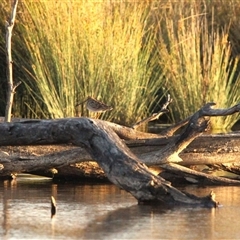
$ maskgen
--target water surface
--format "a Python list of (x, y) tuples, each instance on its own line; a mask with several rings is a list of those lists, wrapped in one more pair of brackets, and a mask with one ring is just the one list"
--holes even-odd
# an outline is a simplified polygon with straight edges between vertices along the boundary
[[(207, 195), (212, 189), (216, 193), (217, 199), (224, 206), (216, 209), (174, 207), (176, 208), (168, 208), (161, 206), (146, 206), (138, 205), (135, 199), (128, 193), (110, 184), (97, 184), (65, 183), (54, 184), (50, 179), (34, 178), (23, 175), (15, 180), (11, 181), (0, 182), (0, 213), (1, 217), (0, 234), (0, 239), (200, 239), (240, 239), (240, 229), (239, 225), (240, 219), (240, 187), (227, 187), (201, 188), (194, 186), (185, 187), (184, 190), (200, 196)], [(51, 195), (55, 197), (57, 204), (57, 213), (51, 220), (50, 205), (50, 199)]]

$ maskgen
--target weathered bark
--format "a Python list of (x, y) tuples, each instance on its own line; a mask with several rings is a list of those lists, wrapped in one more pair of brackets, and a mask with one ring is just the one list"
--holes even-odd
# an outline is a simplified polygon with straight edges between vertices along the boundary
[(166, 137), (164, 135), (151, 133), (141, 132), (125, 126), (121, 126), (121, 125), (106, 121), (105, 124), (109, 126), (110, 128), (114, 130), (114, 132), (122, 139), (127, 140), (131, 140), (148, 139), (155, 138), (166, 139)]
[(20, 173), (22, 172), (35, 174), (50, 177), (54, 177), (58, 179), (72, 179), (70, 180), (79, 179), (88, 179), (92, 180), (97, 179), (107, 179), (103, 171), (99, 166), (92, 158), (88, 152), (83, 148), (64, 144), (66, 145), (48, 145), (26, 146), (14, 146), (0, 147), (0, 163), (4, 164), (4, 168), (1, 169), (0, 174), (1, 178), (6, 178), (14, 174)]
[[(66, 145), (52, 145), (44, 146), (36, 146), (0, 147), (0, 152), (1, 162), (5, 162), (4, 167), (0, 173), (0, 176), (8, 176), (15, 172), (28, 172), (46, 176), (70, 179), (81, 178), (103, 179), (106, 177), (101, 168), (97, 165), (85, 149), (78, 147)], [(184, 161), (178, 163), (183, 166), (200, 165), (216, 165), (226, 171), (240, 174), (239, 168), (237, 164), (240, 158), (240, 135), (236, 133), (224, 135), (219, 134), (215, 135), (206, 135), (200, 136), (192, 142), (180, 156)], [(156, 160), (156, 162), (152, 161), (151, 156), (154, 156), (156, 149), (160, 149), (169, 142), (168, 138), (166, 142), (161, 139), (148, 139), (144, 140), (126, 142), (131, 151), (144, 163), (149, 167), (153, 166), (152, 163), (155, 165), (161, 166), (161, 159)], [(53, 168), (57, 168), (57, 174), (53, 174), (48, 170)], [(149, 157), (145, 159), (144, 156), (148, 153)], [(223, 184), (220, 180), (218, 184)], [(169, 138), (173, 140), (177, 138)]]
[[(187, 146), (179, 155), (183, 161), (178, 163), (185, 166), (196, 165), (216, 164), (227, 163), (234, 163), (239, 162), (240, 158), (240, 132), (233, 132), (235, 133), (221, 134), (210, 134), (198, 136), (194, 141)], [(170, 141), (175, 141), (177, 136), (166, 138), (157, 138), (136, 140), (132, 140), (126, 142), (128, 146), (137, 156), (141, 158), (144, 163), (149, 166), (153, 164), (160, 164), (160, 161), (152, 162), (140, 156), (145, 153), (150, 155), (162, 148)]]
[[(3, 171), (6, 175), (12, 174), (10, 173), (27, 172), (31, 172), (45, 170), (52, 168), (54, 168), (64, 166), (71, 164), (73, 164), (79, 161), (79, 156), (80, 156), (84, 157), (84, 155), (88, 156), (90, 159), (90, 155), (86, 153), (85, 149), (79, 148), (74, 147), (76, 148), (71, 147), (69, 150), (64, 150), (50, 154), (37, 156), (28, 156), (26, 155), (22, 156), (18, 156), (14, 154), (9, 155), (9, 154), (3, 151), (0, 152), (0, 163), (5, 167), (1, 170), (3, 175)], [(41, 146), (45, 148), (47, 147), (45, 146)], [(87, 160), (85, 157), (85, 162)], [(52, 150), (47, 150), (50, 151)]]

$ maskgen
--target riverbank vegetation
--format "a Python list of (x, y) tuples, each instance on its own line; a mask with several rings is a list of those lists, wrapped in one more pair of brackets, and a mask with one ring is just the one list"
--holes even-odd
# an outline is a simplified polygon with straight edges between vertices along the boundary
[[(122, 3), (113, 1), (67, 1), (49, 2), (40, 1), (24, 1), (19, 4), (13, 40), (14, 78), (24, 83), (17, 90), (14, 105), (13, 116), (18, 117), (41, 118), (55, 118), (81, 116), (90, 116), (84, 107), (75, 108), (76, 104), (86, 99), (88, 95), (92, 96), (114, 107), (112, 111), (103, 114), (101, 118), (123, 124), (130, 125), (158, 110), (162, 97), (170, 93), (174, 100), (170, 108), (170, 116), (169, 121), (174, 122), (191, 115), (205, 103), (211, 101), (216, 101), (218, 107), (223, 108), (237, 104), (240, 100), (239, 54), (239, 16), (240, 9), (238, 1), (188, 1), (178, 2), (167, 0), (154, 2), (144, 1), (138, 2), (130, 1)], [(1, 88), (0, 111), (3, 116), (5, 105), (5, 61), (4, 28), (6, 19), (10, 11), (9, 0), (0, 2), (1, 25), (0, 46), (1, 50), (0, 77)], [(230, 116), (220, 117), (212, 120), (212, 128), (231, 128), (239, 119), (239, 113)]]

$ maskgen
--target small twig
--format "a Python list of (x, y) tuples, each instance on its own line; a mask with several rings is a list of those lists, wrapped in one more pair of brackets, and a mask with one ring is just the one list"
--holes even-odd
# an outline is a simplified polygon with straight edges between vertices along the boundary
[(16, 89), (22, 82), (23, 81), (20, 81), (14, 85), (12, 89), (12, 93), (14, 94)]
[(170, 94), (168, 94), (167, 101), (162, 107), (160, 111), (157, 113), (153, 113), (151, 116), (144, 119), (136, 123), (131, 127), (134, 129), (135, 129), (144, 123), (158, 119), (159, 119), (160, 116), (169, 111), (167, 109), (168, 105), (172, 102), (171, 96), (170, 98)]

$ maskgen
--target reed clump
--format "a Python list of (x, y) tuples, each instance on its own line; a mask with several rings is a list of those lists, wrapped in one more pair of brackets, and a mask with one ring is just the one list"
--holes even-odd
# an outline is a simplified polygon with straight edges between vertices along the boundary
[[(184, 119), (192, 114), (207, 102), (216, 102), (218, 108), (226, 108), (240, 102), (240, 87), (239, 64), (239, 58), (233, 55), (233, 49), (231, 41), (229, 40), (230, 34), (230, 25), (218, 26), (215, 14), (215, 10), (211, 4), (207, 5), (205, 1), (198, 2), (194, 1), (176, 3), (169, 1), (168, 7), (165, 11), (161, 11), (162, 16), (159, 20), (159, 32), (158, 47), (160, 55), (160, 66), (166, 77), (166, 84), (165, 86), (172, 96), (175, 102), (171, 106), (171, 112), (174, 120)], [(221, 117), (211, 119), (212, 128), (217, 129), (221, 128), (230, 129), (239, 118), (239, 114), (233, 116)]]
[[(23, 80), (28, 91), (36, 101), (44, 117), (57, 118), (79, 116), (90, 116), (85, 107), (76, 109), (75, 105), (90, 96), (102, 101), (114, 107), (112, 111), (103, 114), (101, 118), (130, 125), (147, 115), (151, 106), (157, 103), (157, 92), (163, 83), (157, 62), (157, 55), (154, 51), (156, 32), (153, 25), (150, 25), (148, 19), (151, 5), (146, 2), (138, 3), (112, 3), (104, 1), (93, 2), (89, 1), (72, 1), (49, 2), (43, 1), (23, 1), (22, 6), (23, 15), (21, 14), (23, 43), (29, 55), (25, 63), (23, 58), (22, 62), (25, 72)], [(43, 103), (43, 109), (39, 103)]]
[[(91, 96), (109, 105), (113, 106), (113, 110), (102, 114), (100, 118), (124, 124), (130, 125), (158, 110), (161, 96), (170, 93), (174, 101), (171, 105), (171, 121), (177, 121), (192, 114), (207, 102), (216, 102), (218, 108), (225, 108), (240, 102), (239, 51), (240, 29), (239, 25), (240, 17), (240, 7), (235, 0), (225, 1), (175, 1), (171, 0), (151, 1), (84, 1), (71, 0), (67, 1), (20, 1), (13, 38), (13, 58), (15, 62), (15, 77), (24, 83), (17, 90), (14, 112), (15, 116), (43, 118), (55, 118), (79, 116), (91, 116), (84, 106), (76, 108), (76, 104)], [(212, 119), (212, 128), (230, 128), (240, 119), (239, 113), (230, 116)], [(2, 31), (0, 38), (0, 57), (4, 56), (4, 18), (0, 18), (0, 24)], [(0, 14), (8, 17), (9, 7), (9, 2), (5, 0), (0, 2)], [(0, 76), (0, 82), (4, 89), (4, 77)], [(1, 62), (0, 72), (6, 66)], [(0, 97), (0, 105), (4, 104), (4, 100)]]

